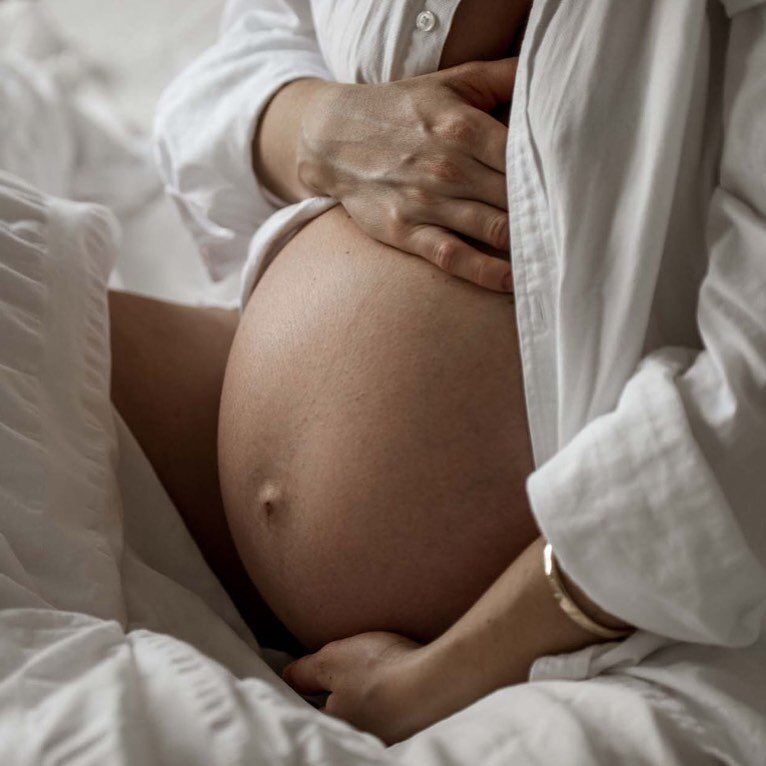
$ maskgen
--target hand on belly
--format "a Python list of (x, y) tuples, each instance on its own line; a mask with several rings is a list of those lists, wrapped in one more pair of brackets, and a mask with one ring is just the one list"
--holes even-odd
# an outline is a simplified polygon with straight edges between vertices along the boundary
[(369, 239), (338, 206), (309, 225), (284, 248), (258, 285), (243, 316), (229, 360), (222, 399), (219, 432), (219, 465), (227, 517), (240, 554), (255, 584), (278, 617), (309, 648), (367, 630), (388, 630), (427, 642), (454, 622), (537, 534), (523, 489), (526, 476), (532, 470), (512, 297), (483, 290), (439, 272), (427, 263)]

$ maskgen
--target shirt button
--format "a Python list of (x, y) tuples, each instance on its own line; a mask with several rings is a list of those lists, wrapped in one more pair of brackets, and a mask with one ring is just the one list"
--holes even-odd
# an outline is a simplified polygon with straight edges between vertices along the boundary
[(436, 16), (430, 11), (425, 10), (419, 13), (416, 19), (416, 26), (418, 30), (425, 32), (430, 32), (434, 27), (436, 23)]

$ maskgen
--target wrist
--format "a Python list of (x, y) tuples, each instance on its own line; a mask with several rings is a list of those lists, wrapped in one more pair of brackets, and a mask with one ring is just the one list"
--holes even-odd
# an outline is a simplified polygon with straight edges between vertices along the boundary
[(600, 625), (612, 630), (628, 630), (634, 627), (627, 623), (616, 616), (605, 610), (595, 602), (559, 567), (559, 575), (569, 595), (579, 609), (591, 619)]
[(297, 160), (303, 126), (314, 94), (321, 89), (325, 82), (315, 78), (299, 78), (284, 85), (275, 93), (261, 114), (252, 140), (252, 166), (258, 182), (276, 196), (287, 203), (297, 202), (314, 195), (301, 183), (297, 173)]
[(464, 634), (460, 631), (450, 630), (430, 644), (423, 647), (419, 658), (420, 666), (419, 677), (421, 686), (428, 697), (422, 701), (436, 721), (466, 707), (502, 686), (523, 682), (527, 677), (529, 662), (525, 662), (520, 652), (510, 652), (496, 653), (483, 651), (483, 647), (477, 645), (470, 634)]
[(296, 175), (306, 192), (312, 196), (332, 196), (331, 191), (330, 152), (326, 151), (328, 144), (338, 136), (338, 119), (342, 117), (343, 110), (340, 101), (345, 90), (350, 86), (328, 81), (313, 80), (305, 81), (306, 87), (301, 95), (304, 103), (298, 134), (296, 150)]
[(477, 697), (467, 699), (463, 689), (466, 676), (464, 669), (452, 663), (448, 654), (435, 642), (421, 647), (412, 655), (411, 660), (401, 679), (401, 686), (406, 690), (404, 696), (414, 702), (414, 707), (417, 711), (417, 728), (421, 729), (441, 720), (463, 708)]

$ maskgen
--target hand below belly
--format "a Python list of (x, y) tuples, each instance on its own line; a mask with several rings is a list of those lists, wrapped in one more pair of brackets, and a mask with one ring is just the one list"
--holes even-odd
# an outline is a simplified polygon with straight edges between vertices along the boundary
[(366, 630), (390, 630), (427, 642), (457, 619), (537, 534), (524, 491), (524, 480), (532, 468), (512, 300), (447, 276), (425, 262), (370, 240), (338, 206), (304, 228), (282, 251), (258, 285), (243, 316), (229, 360), (222, 400), (219, 434), (219, 463), (226, 511), (239, 553), (255, 584), (277, 616), (309, 648)]

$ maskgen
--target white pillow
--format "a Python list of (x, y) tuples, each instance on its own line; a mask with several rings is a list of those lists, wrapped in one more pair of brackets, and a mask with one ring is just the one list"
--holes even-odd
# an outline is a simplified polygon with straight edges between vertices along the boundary
[(110, 364), (106, 283), (115, 251), (116, 224), (111, 214), (103, 207), (73, 203), (46, 197), (18, 179), (0, 171), (0, 607), (45, 606), (123, 620), (124, 612), (120, 576), (122, 538), (118, 491), (114, 475), (116, 441), (109, 392)]

